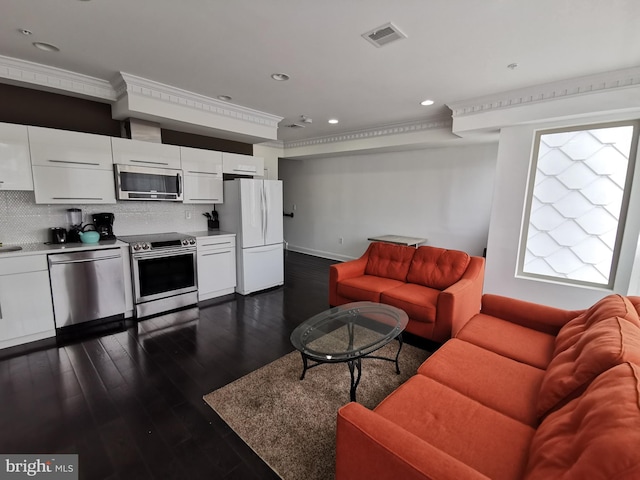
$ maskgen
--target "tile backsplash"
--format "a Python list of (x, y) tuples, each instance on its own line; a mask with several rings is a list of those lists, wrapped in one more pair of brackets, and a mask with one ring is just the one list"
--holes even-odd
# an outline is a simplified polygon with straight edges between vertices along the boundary
[[(127, 201), (106, 205), (88, 205), (80, 204), (58, 205), (44, 205), (35, 203), (34, 192), (28, 191), (0, 191), (0, 242), (7, 244), (36, 243), (48, 241), (48, 230), (52, 227), (61, 227), (68, 228), (66, 213), (67, 208), (82, 208), (84, 224), (91, 223), (91, 214), (102, 212), (110, 212), (115, 214), (114, 229), (115, 236), (152, 233), (202, 231), (207, 229), (207, 219), (201, 214), (213, 209), (214, 205), (202, 205), (184, 204), (180, 202)], [(186, 219), (188, 211), (191, 218)]]

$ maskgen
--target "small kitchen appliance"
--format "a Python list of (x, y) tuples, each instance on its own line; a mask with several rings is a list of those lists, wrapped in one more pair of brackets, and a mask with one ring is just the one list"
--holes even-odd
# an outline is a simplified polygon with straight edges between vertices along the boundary
[(49, 244), (63, 244), (67, 242), (67, 230), (63, 228), (55, 227), (49, 229)]
[(113, 225), (115, 217), (113, 213), (96, 213), (92, 215), (93, 224), (96, 230), (100, 235), (100, 240), (115, 240), (116, 238), (113, 232)]
[(67, 210), (67, 222), (69, 226), (67, 237), (67, 242), (74, 243), (80, 242), (80, 236), (79, 234), (82, 230), (82, 210), (78, 208), (71, 208)]

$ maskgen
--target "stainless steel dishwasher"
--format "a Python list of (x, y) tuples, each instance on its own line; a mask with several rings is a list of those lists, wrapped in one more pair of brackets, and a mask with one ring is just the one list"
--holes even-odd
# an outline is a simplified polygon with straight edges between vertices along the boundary
[(53, 300), (55, 323), (57, 329), (123, 314), (125, 310), (125, 298), (123, 264), (122, 253), (120, 248), (84, 251), (61, 254), (49, 254), (48, 259)]

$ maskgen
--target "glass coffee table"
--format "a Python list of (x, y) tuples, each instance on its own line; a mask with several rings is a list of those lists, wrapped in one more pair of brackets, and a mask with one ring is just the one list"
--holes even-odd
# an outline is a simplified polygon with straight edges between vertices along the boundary
[[(396, 374), (400, 373), (398, 360), (402, 345), (402, 334), (408, 322), (408, 315), (400, 309), (388, 305), (371, 302), (355, 302), (331, 308), (312, 317), (300, 324), (291, 334), (291, 343), (302, 354), (303, 370), (299, 380), (303, 380), (308, 369), (327, 363), (347, 363), (351, 376), (350, 399), (356, 401), (356, 390), (360, 380), (362, 367), (361, 362), (362, 358), (374, 358), (395, 362)], [(395, 358), (376, 356), (372, 354), (395, 339), (400, 343)]]

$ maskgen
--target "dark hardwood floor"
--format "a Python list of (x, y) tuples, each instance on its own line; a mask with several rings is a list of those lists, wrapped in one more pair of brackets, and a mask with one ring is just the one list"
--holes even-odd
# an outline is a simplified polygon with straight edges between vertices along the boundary
[(289, 252), (285, 261), (285, 286), (249, 296), (234, 295), (179, 315), (167, 315), (141, 321), (126, 331), (84, 340), (58, 348), (46, 348), (0, 360), (0, 453), (79, 453), (80, 479), (272, 479), (280, 478), (202, 401), (202, 396), (292, 351), (289, 334), (304, 319), (328, 308), (328, 275), (330, 260)]

